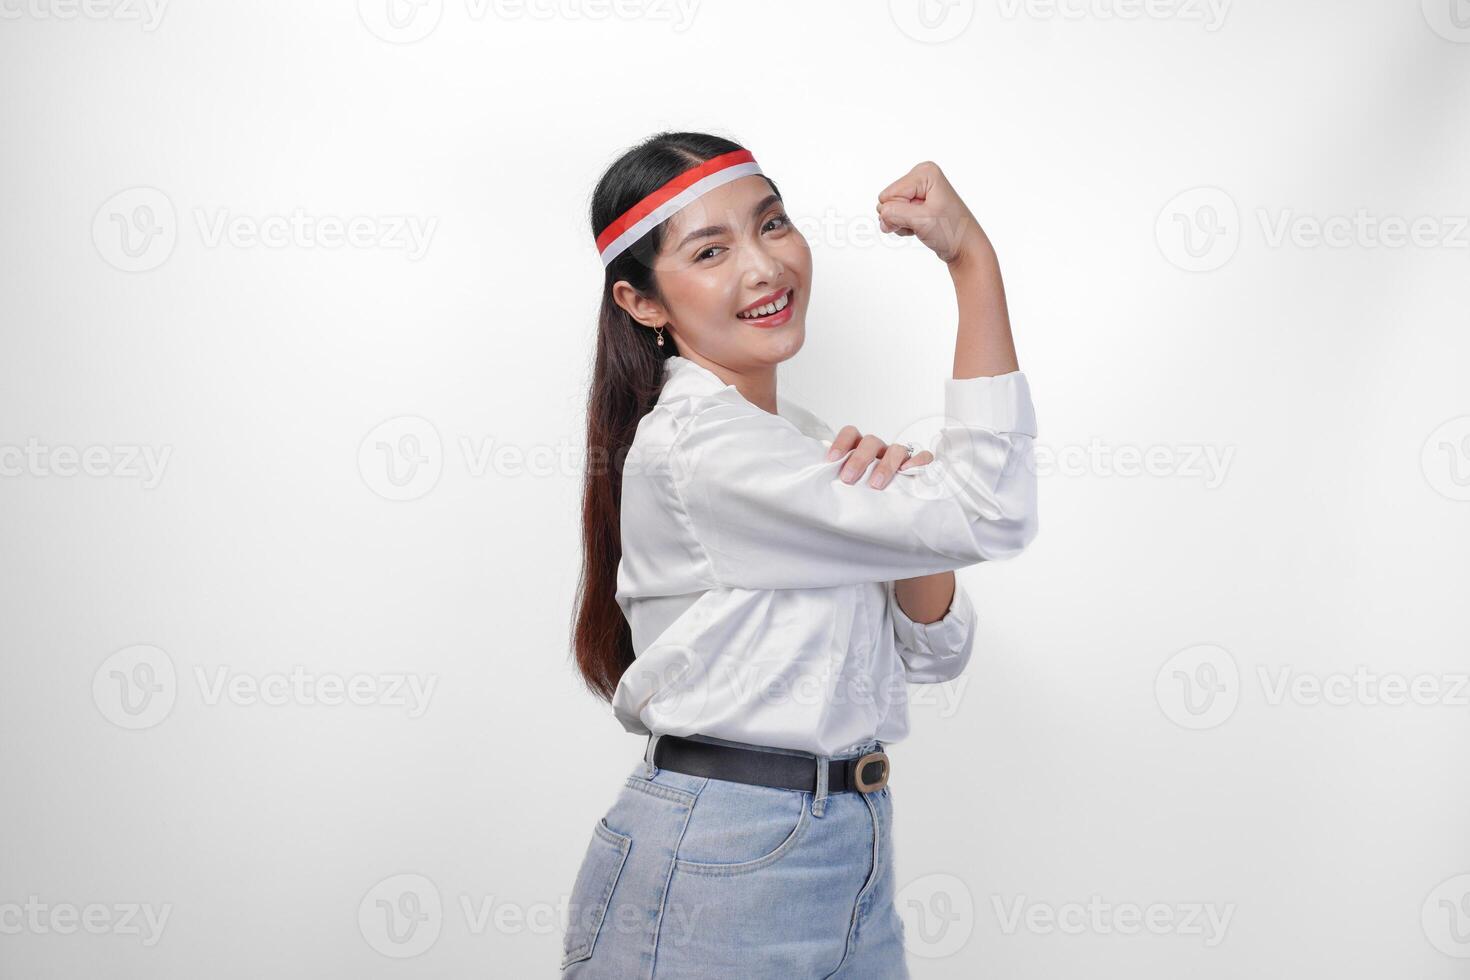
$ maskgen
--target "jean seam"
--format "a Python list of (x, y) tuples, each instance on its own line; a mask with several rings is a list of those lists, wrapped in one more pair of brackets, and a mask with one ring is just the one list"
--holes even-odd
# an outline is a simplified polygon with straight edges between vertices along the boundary
[[(662, 924), (679, 849), (693, 810), (693, 803), (685, 809), (685, 815), (675, 842), (659, 900), (653, 935), (652, 949), (649, 959), (649, 971), (644, 980), (652, 980), (656, 971), (658, 953)], [(696, 803), (700, 791), (709, 784), (707, 779), (701, 784), (700, 790), (691, 793)]]
[(880, 859), (881, 825), (876, 809), (866, 793), (858, 792), (855, 794), (863, 799), (869, 811), (873, 827), (873, 847), (870, 871), (854, 902), (850, 924), (843, 955), (837, 966), (824, 980), (829, 980), (840, 972), (851, 954), (859, 924), (861, 907), (880, 874)]

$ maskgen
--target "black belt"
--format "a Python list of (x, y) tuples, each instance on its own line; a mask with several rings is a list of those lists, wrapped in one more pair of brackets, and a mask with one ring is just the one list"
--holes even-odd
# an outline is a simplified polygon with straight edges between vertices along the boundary
[[(816, 757), (757, 750), (696, 740), (664, 733), (654, 747), (653, 765), (686, 774), (778, 788), (816, 792)], [(855, 791), (872, 792), (882, 788), (888, 781), (890, 763), (880, 741), (876, 751), (857, 756), (829, 760), (828, 793)]]

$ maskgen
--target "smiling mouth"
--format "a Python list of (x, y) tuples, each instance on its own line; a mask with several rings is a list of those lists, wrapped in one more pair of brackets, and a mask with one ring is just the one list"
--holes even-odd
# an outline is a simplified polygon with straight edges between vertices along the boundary
[(753, 310), (736, 314), (737, 318), (744, 320), (753, 320), (758, 321), (773, 317), (788, 309), (794, 295), (794, 290), (788, 287), (783, 294), (773, 301), (758, 307)]

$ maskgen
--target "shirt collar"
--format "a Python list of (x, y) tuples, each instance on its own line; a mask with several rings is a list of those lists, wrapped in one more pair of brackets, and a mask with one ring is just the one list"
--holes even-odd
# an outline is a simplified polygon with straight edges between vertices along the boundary
[[(694, 361), (679, 355), (670, 355), (663, 363), (665, 382), (658, 400), (663, 402), (682, 397), (725, 394), (758, 411), (765, 411), (747, 401), (734, 385), (728, 383), (708, 369)], [(777, 396), (777, 415), (791, 423), (805, 434), (821, 439), (833, 438), (828, 427), (808, 410), (778, 391)]]
[(698, 363), (678, 355), (670, 355), (663, 363), (665, 381), (663, 392), (666, 397), (695, 394), (714, 394), (733, 386), (728, 384), (711, 371)]

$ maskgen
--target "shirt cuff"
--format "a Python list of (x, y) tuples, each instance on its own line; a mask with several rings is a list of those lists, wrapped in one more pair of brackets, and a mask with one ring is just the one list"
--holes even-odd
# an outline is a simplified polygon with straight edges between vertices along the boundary
[(1024, 373), (1019, 370), (996, 376), (945, 380), (944, 389), (945, 412), (947, 417), (997, 432), (1012, 432), (1037, 438), (1037, 424), (1029, 384)]
[(898, 603), (894, 584), (889, 584), (889, 602), (900, 656), (905, 665), (909, 681), (915, 683), (931, 683), (951, 679), (963, 671), (971, 655), (975, 630), (975, 614), (972, 602), (962, 583), (956, 578), (954, 594), (949, 608), (941, 619), (930, 623), (920, 623), (911, 619)]

